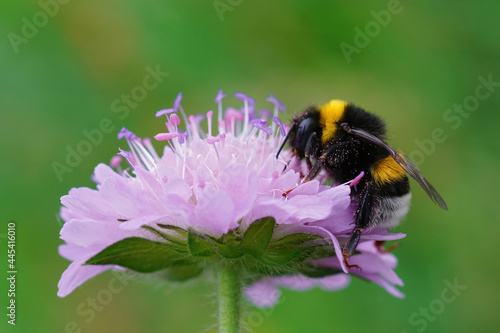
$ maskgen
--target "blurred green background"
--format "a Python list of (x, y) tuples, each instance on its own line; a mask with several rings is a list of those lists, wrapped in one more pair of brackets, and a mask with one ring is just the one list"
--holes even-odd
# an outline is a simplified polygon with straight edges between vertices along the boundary
[[(140, 136), (151, 136), (164, 129), (153, 112), (170, 106), (179, 90), (184, 93), (183, 107), (189, 112), (204, 112), (215, 107), (213, 100), (219, 87), (227, 93), (243, 92), (255, 98), (259, 108), (269, 108), (265, 98), (271, 91), (287, 106), (286, 121), (311, 102), (323, 103), (335, 97), (348, 100), (375, 112), (388, 121), (392, 144), (411, 155), (449, 204), (449, 212), (440, 211), (413, 182), (413, 208), (398, 230), (407, 234), (396, 254), (400, 260), (397, 272), (405, 282), (403, 300), (394, 298), (378, 286), (355, 279), (349, 288), (335, 293), (314, 290), (307, 292), (284, 291), (282, 302), (272, 310), (250, 308), (245, 318), (252, 332), (499, 332), (499, 245), (499, 160), (500, 80), (499, 1), (490, 1), (386, 1), (140, 1), (59, 1), (44, 1), (0, 2), (0, 134), (2, 139), (0, 261), (1, 332), (212, 332), (216, 311), (211, 283), (199, 282), (184, 286), (150, 283), (143, 279), (129, 283), (104, 304), (98, 305), (93, 316), (80, 311), (90, 309), (88, 297), (103, 296), (114, 276), (110, 271), (95, 278), (62, 300), (56, 296), (57, 282), (69, 263), (57, 254), (61, 223), (58, 219), (59, 200), (71, 187), (94, 186), (89, 177), (97, 163), (109, 161), (123, 143), (116, 140), (118, 129), (125, 125)], [(17, 221), (17, 326), (7, 325), (6, 240), (7, 222)], [(54, 162), (65, 164), (67, 151), (86, 139), (82, 131), (96, 130), (104, 117), (111, 120), (113, 130), (69, 171), (57, 177), (53, 167)], [(150, 67), (168, 73), (153, 90), (140, 90)], [(450, 302), (446, 281), (467, 287)], [(137, 96), (127, 104), (122, 98), (134, 92)], [(462, 113), (447, 110), (466, 103)], [(485, 88), (481, 80), (489, 77), (494, 83)], [(347, 57), (342, 48), (352, 51)]]

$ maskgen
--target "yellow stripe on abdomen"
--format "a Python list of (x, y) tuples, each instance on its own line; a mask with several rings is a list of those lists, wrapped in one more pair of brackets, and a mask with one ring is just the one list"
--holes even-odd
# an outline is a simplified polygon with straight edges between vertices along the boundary
[(340, 100), (331, 100), (330, 102), (320, 107), (320, 125), (322, 129), (322, 135), (321, 140), (324, 145), (330, 140), (334, 138), (337, 128), (337, 124), (343, 116), (346, 105), (347, 107), (347, 102)]
[(385, 158), (376, 162), (373, 167), (371, 171), (372, 176), (376, 183), (381, 184), (379, 185), (385, 184), (402, 179), (406, 176), (406, 172), (403, 169), (392, 157), (393, 156), (389, 156)]

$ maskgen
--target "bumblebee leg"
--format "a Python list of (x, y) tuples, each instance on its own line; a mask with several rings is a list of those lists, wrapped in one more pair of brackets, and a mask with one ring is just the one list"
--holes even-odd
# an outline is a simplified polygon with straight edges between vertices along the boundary
[(344, 246), (343, 251), (343, 255), (349, 257), (353, 254), (360, 239), (363, 229), (364, 228), (355, 227), (351, 233), (347, 241)]
[(323, 155), (318, 158), (318, 159), (310, 169), (308, 174), (303, 178), (302, 183), (308, 182), (316, 177), (325, 163), (326, 159), (326, 155)]
[(289, 138), (290, 134), (290, 133), (294, 131), (298, 125), (298, 124), (294, 122), (288, 132), (276, 155), (276, 159), (278, 159), (279, 155), (287, 142)]
[(313, 132), (309, 137), (305, 147), (305, 159), (309, 169), (310, 171), (313, 166), (313, 165), (310, 159), (311, 156), (315, 156), (320, 147), (320, 143), (317, 137), (316, 132)]
[(386, 248), (384, 248), (384, 245), (386, 241), (377, 241), (376, 240), (375, 245), (380, 252), (389, 253), (396, 249), (400, 246), (400, 243), (394, 243), (389, 246)]
[[(327, 160), (331, 160), (334, 152), (348, 143), (341, 143), (332, 146), (322, 154), (312, 166), (310, 169), (308, 174), (303, 178), (302, 183), (308, 182), (316, 177), (321, 170), (321, 168), (326, 164)], [(315, 136), (310, 137), (311, 143), (309, 152), (306, 149), (306, 153), (316, 152), (314, 149), (320, 149), (320, 141), (316, 138), (316, 134)], [(308, 142), (309, 144), (309, 139)]]
[(285, 171), (288, 167), (292, 160), (296, 155), (297, 154), (295, 149), (294, 148), (292, 155), (288, 161), (285, 165), (282, 171), (282, 172), (286, 172)]
[[(326, 155), (322, 155), (314, 164), (310, 169), (308, 174), (304, 177), (300, 184), (302, 184), (311, 180), (315, 178), (315, 177), (319, 172), (323, 166), (326, 160)], [(283, 193), (282, 196), (286, 197), (289, 193), (293, 191), (297, 186)]]
[(344, 262), (348, 268), (356, 267), (356, 265), (349, 265), (346, 260), (353, 254), (360, 240), (362, 233), (363, 229), (369, 225), (371, 214), (375, 203), (376, 189), (372, 181), (369, 181), (364, 184), (363, 189), (362, 189), (355, 216), (355, 227), (351, 233), (349, 237), (342, 250), (344, 258)]

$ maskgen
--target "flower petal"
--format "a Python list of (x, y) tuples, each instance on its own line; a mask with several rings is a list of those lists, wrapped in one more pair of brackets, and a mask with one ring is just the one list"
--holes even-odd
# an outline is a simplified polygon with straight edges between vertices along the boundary
[(72, 215), (80, 216), (82, 218), (87, 218), (97, 220), (115, 220), (117, 215), (113, 209), (102, 196), (102, 192), (88, 188), (72, 188), (66, 196), (61, 197), (61, 203), (72, 211)]
[(200, 227), (205, 231), (215, 237), (219, 237), (223, 234), (228, 232), (229, 229), (237, 226), (237, 222), (234, 218), (234, 204), (230, 196), (226, 192), (215, 189), (210, 189), (202, 193), (201, 197), (198, 198), (198, 203), (194, 215), (194, 219), (191, 223)]
[(68, 243), (84, 247), (88, 247), (98, 245), (102, 245), (106, 246), (116, 242), (124, 238), (134, 236), (131, 233), (123, 231), (119, 228), (120, 224), (118, 221), (105, 223), (93, 220), (81, 220), (73, 219), (63, 225), (60, 234), (63, 240)]
[(281, 292), (276, 286), (270, 279), (263, 279), (252, 284), (244, 289), (244, 294), (247, 299), (252, 303), (257, 306), (263, 308), (268, 308), (274, 306), (278, 302)]
[(64, 297), (71, 293), (75, 289), (86, 281), (99, 274), (114, 267), (111, 265), (82, 265), (87, 260), (78, 260), (71, 263), (68, 268), (64, 271), (58, 284), (58, 291), (57, 296)]
[(94, 170), (94, 177), (98, 184), (99, 184), (103, 183), (106, 178), (115, 175), (117, 175), (115, 171), (110, 167), (103, 163), (99, 163)]

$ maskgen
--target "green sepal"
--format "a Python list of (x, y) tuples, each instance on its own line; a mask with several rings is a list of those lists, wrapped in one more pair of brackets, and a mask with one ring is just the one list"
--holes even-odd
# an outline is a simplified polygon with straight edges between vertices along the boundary
[(315, 250), (315, 247), (301, 247), (303, 248), (289, 249), (282, 249), (274, 251), (275, 250), (268, 251), (261, 257), (260, 261), (266, 265), (273, 266), (277, 266), (288, 265), (292, 263), (298, 263), (308, 259)]
[(308, 264), (307, 265), (303, 265), (298, 268), (298, 271), (302, 274), (309, 277), (314, 278), (320, 278), (336, 274), (344, 272), (340, 269), (328, 267), (316, 265)]
[(214, 241), (207, 236), (196, 232), (190, 229), (187, 236), (188, 242), (188, 246), (190, 255), (196, 257), (206, 257), (211, 256), (216, 254), (214, 247), (212, 244)]
[(170, 241), (178, 244), (185, 245), (187, 244), (187, 237), (188, 231), (176, 226), (163, 224), (156, 224), (161, 228), (166, 229), (174, 232), (178, 235), (166, 234), (169, 235), (169, 239)]
[(118, 265), (133, 270), (137, 272), (146, 273), (154, 272), (165, 268), (174, 265), (186, 257), (163, 243), (153, 241), (138, 237), (130, 237), (119, 241), (109, 246), (85, 262), (85, 264), (96, 265)]
[(187, 236), (188, 231), (179, 227), (173, 225), (169, 225), (160, 223), (157, 223), (158, 226), (164, 229), (174, 231), (179, 234), (182, 238), (186, 238)]
[(294, 234), (290, 234), (284, 237), (274, 241), (270, 243), (272, 247), (283, 247), (281, 248), (291, 247), (302, 246), (307, 242), (319, 239), (322, 239), (322, 237), (318, 235), (313, 234), (301, 233), (296, 233)]
[(261, 257), (266, 250), (272, 237), (276, 223), (274, 218), (270, 217), (266, 217), (256, 221), (251, 224), (250, 225), (244, 234), (243, 238), (240, 245), (240, 249), (245, 253), (249, 254), (254, 257), (257, 258)]
[(300, 262), (310, 257), (320, 245), (307, 245), (308, 242), (321, 238), (321, 236), (303, 233), (298, 233), (296, 234), (291, 234), (270, 243), (266, 251), (263, 255), (261, 260), (264, 264), (271, 265), (278, 265), (276, 266), (285, 265), (294, 262)]
[(336, 257), (336, 253), (335, 250), (331, 244), (327, 244), (325, 245), (317, 246), (315, 253), (314, 251), (313, 259), (319, 259), (331, 257)]
[(181, 253), (188, 253), (188, 249), (187, 242), (185, 239), (180, 238), (168, 233), (166, 233), (149, 226), (143, 226), (143, 228), (153, 233), (158, 236), (163, 238), (167, 241), (165, 245), (171, 247), (175, 250)]
[(214, 246), (218, 254), (223, 257), (227, 259), (237, 259), (243, 257), (244, 253), (240, 248), (241, 242), (241, 238), (233, 233), (232, 232), (223, 235), (220, 239), (214, 240), (213, 246)]
[(166, 269), (164, 277), (170, 281), (181, 282), (189, 280), (198, 276), (202, 273), (203, 269), (199, 266), (194, 264), (185, 263), (187, 264), (181, 264), (170, 267)]

